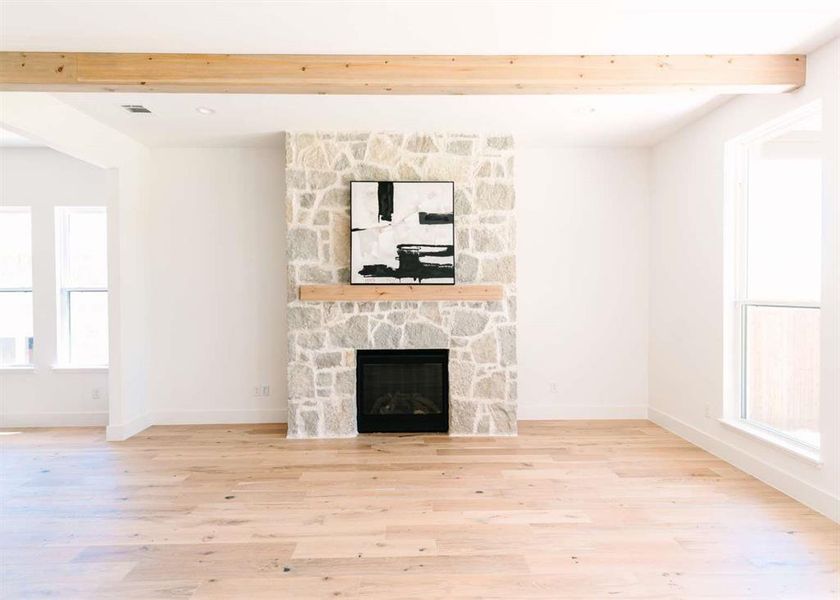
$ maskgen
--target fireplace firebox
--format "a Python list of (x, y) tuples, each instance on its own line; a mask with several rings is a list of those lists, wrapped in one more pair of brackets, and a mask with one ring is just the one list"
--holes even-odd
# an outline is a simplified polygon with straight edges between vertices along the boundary
[(357, 379), (356, 390), (358, 431), (362, 433), (385, 432), (448, 432), (449, 414), (448, 349), (431, 349), (427, 350), (357, 350)]

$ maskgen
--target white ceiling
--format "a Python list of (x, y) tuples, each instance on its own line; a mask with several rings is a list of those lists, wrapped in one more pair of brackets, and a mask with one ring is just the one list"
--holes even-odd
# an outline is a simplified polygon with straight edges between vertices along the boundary
[(135, 0), (37, 1), (3, 0), (0, 4), (0, 47), (4, 50), (40, 50), (154, 52), (305, 53), (471, 53), (672, 54), (808, 52), (837, 34), (840, 3), (834, 0), (600, 0), (482, 2), (478, 1), (280, 1)]
[[(840, 1), (753, 0), (506, 2), (357, 2), (147, 1), (27, 2), (0, 0), (0, 50), (25, 50), (270, 53), (499, 53), (644, 54), (808, 52), (840, 33)], [(58, 94), (61, 99), (97, 119), (151, 146), (272, 144), (278, 140), (278, 131), (313, 129), (371, 129), (388, 130), (497, 131), (512, 132), (527, 143), (562, 145), (649, 145), (728, 99), (696, 94), (613, 96), (456, 96), (429, 97), (148, 94), (73, 94)], [(128, 114), (119, 105), (142, 104), (153, 110), (151, 115)], [(194, 108), (207, 105), (217, 111), (212, 117), (198, 114)]]
[[(514, 133), (522, 143), (537, 145), (604, 145), (645, 146), (654, 143), (687, 121), (721, 103), (725, 98), (696, 95), (572, 96), (343, 96), (187, 94), (91, 94), (57, 94), (61, 99), (102, 122), (150, 146), (180, 146), (265, 145), (277, 143), (279, 131), (316, 130), (446, 131), (453, 132), (489, 131)], [(132, 114), (121, 108), (121, 104), (142, 104), (151, 110), (153, 114)], [(198, 114), (196, 107), (209, 107), (217, 111), (212, 116)]]

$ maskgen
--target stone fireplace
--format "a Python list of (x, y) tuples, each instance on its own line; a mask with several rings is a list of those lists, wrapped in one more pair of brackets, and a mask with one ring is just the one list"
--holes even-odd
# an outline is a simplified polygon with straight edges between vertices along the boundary
[[(357, 435), (356, 350), (419, 349), (448, 349), (449, 429), (450, 435), (511, 435), (516, 433), (517, 364), (516, 355), (515, 234), (513, 170), (513, 141), (511, 137), (458, 134), (320, 133), (288, 133), (286, 140), (288, 276), (288, 379), (289, 399), (288, 436), (292, 438), (351, 437)], [(502, 301), (311, 302), (299, 300), (300, 284), (347, 284), (350, 280), (350, 181), (354, 180), (453, 180), (455, 185), (456, 283), (501, 283), (504, 291)]]

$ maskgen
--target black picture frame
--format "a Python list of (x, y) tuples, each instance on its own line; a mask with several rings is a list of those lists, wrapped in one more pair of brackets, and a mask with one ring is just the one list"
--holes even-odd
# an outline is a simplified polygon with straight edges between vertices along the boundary
[(455, 222), (457, 217), (455, 209), (455, 200), (454, 181), (444, 180), (351, 180), (349, 184), (350, 186), (350, 221), (352, 225), (353, 197), (353, 183), (379, 183), (412, 184), (447, 183), (451, 185), (452, 189), (452, 213), (453, 217), (452, 222), (453, 274), (452, 281), (447, 283), (398, 282), (385, 283), (367, 282), (353, 282), (353, 236), (351, 230), (350, 241), (350, 284), (362, 286), (398, 286), (421, 285), (455, 285), (457, 281), (457, 253), (455, 229)]

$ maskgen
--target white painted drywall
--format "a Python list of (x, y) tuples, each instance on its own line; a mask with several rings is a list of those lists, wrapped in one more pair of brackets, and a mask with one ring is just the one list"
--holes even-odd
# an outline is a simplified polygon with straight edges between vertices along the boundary
[[(149, 399), (152, 419), (156, 424), (192, 423), (277, 422), (286, 420), (286, 302), (284, 153), (282, 149), (154, 149), (151, 154), (152, 186), (149, 208), (149, 255), (146, 259), (151, 292), (146, 325), (151, 340)], [(262, 386), (269, 386), (269, 396), (263, 396)]]
[(151, 172), (148, 151), (143, 149), (125, 157), (117, 166), (118, 194), (109, 209), (109, 332), (110, 352), (109, 386), (111, 397), (109, 408), (109, 425), (105, 436), (112, 441), (126, 440), (151, 425), (149, 402), (149, 358), (152, 352), (148, 322), (148, 309), (149, 297), (154, 291), (148, 284), (148, 259), (150, 252), (148, 229)]
[(517, 146), (516, 164), (517, 264), (519, 392), (519, 419), (608, 418), (646, 418), (647, 394), (648, 276), (648, 153), (647, 149), (543, 148)]
[(35, 331), (33, 354), (34, 370), (0, 370), (0, 425), (14, 426), (103, 425), (107, 423), (108, 405), (108, 371), (87, 372), (54, 370), (57, 359), (57, 306), (55, 256), (55, 206), (106, 206), (117, 190), (113, 173), (47, 148), (1, 148), (0, 153), (0, 205), (30, 207), (33, 225), (33, 311)]
[[(650, 418), (836, 519), (840, 517), (840, 370), (840, 256), (838, 196), (838, 126), (840, 119), (840, 41), (836, 40), (808, 57), (807, 85), (799, 91), (787, 95), (738, 97), (655, 147), (652, 156), (650, 331)], [(717, 420), (722, 415), (724, 386), (724, 142), (820, 97), (823, 102), (823, 130), (827, 155), (824, 165), (822, 339), (821, 402), (822, 466), (814, 465), (727, 428)]]

